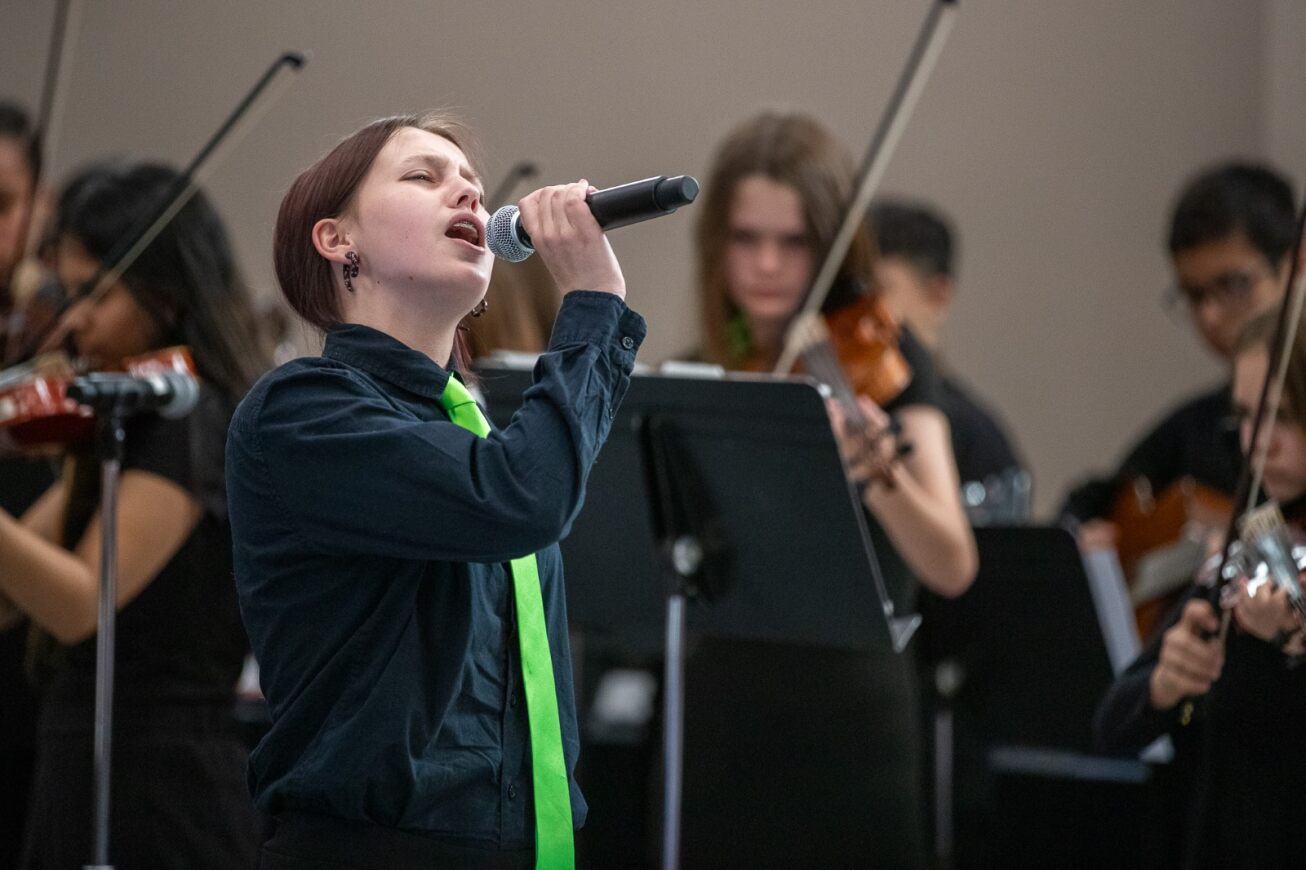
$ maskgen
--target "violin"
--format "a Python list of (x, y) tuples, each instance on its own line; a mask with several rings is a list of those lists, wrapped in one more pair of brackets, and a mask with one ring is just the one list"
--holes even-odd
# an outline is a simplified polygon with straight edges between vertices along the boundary
[(1189, 477), (1184, 477), (1155, 494), (1146, 478), (1139, 478), (1123, 488), (1116, 496), (1107, 518), (1117, 528), (1116, 551), (1131, 593), (1140, 638), (1149, 638), (1183, 593), (1195, 566), (1200, 565), (1208, 533), (1223, 527), (1232, 515), (1233, 503), (1228, 496)]
[[(912, 371), (899, 346), (901, 328), (880, 295), (862, 297), (825, 315), (829, 347), (848, 386), (854, 394), (868, 397), (878, 405), (884, 406), (900, 395), (912, 379)], [(825, 352), (817, 346), (811, 346), (803, 354), (804, 363), (811, 365), (813, 354)]]
[[(95, 430), (95, 416), (67, 396), (68, 388), (79, 373), (65, 354), (44, 354), (29, 362), (0, 372), (0, 453), (20, 453), (46, 455), (83, 447), (91, 443)], [(183, 346), (174, 346), (125, 359), (117, 370), (136, 377), (173, 372), (195, 377), (197, 373), (189, 349)]]

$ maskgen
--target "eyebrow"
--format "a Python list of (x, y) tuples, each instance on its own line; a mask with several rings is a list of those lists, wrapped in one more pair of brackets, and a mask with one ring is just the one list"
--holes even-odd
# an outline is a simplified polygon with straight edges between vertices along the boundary
[[(447, 156), (433, 152), (423, 152), (411, 155), (401, 160), (399, 165), (401, 169), (408, 168), (414, 165), (426, 164), (442, 173), (449, 171), (452, 162)], [(465, 163), (459, 170), (462, 177), (474, 183), (483, 190), (483, 181), (477, 172)]]

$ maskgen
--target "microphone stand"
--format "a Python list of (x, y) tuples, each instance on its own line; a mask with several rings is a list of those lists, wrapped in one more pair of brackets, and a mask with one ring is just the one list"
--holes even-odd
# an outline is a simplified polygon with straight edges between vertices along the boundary
[[(93, 864), (83, 865), (88, 870), (113, 870), (108, 857), (110, 802), (112, 722), (114, 683), (114, 634), (116, 623), (117, 509), (120, 476), (125, 447), (125, 420), (133, 411), (130, 401), (118, 396), (104, 407), (97, 401), (97, 451), (101, 464), (101, 565), (97, 630), (97, 648), (93, 751)], [(90, 281), (92, 299), (100, 296), (119, 279), (197, 191), (204, 171), (212, 166), (209, 159), (229, 135), (255, 106), (260, 96), (283, 70), (299, 71), (306, 61), (303, 55), (288, 51), (275, 60), (182, 173), (154, 210), (145, 214), (133, 232), (121, 240)]]
[(95, 697), (93, 745), (94, 768), (93, 823), (93, 863), (85, 866), (85, 870), (114, 870), (108, 859), (111, 769), (112, 716), (114, 690), (117, 565), (117, 514), (120, 476), (125, 449), (125, 420), (128, 412), (120, 401), (116, 401), (108, 408), (100, 411), (97, 423), (97, 452), (101, 465), (100, 517), (101, 527), (101, 558), (97, 630)]

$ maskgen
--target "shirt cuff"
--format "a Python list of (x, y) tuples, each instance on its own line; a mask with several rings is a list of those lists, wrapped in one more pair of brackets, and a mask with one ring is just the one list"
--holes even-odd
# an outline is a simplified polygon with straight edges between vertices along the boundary
[(554, 324), (549, 350), (557, 350), (567, 345), (581, 344), (595, 344), (611, 350), (613, 357), (628, 369), (633, 367), (636, 354), (647, 333), (645, 320), (625, 304), (624, 300), (612, 293), (578, 290), (565, 294)]

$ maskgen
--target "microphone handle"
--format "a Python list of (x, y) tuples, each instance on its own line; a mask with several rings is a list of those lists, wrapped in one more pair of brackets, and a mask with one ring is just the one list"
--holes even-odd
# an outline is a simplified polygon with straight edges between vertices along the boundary
[(683, 175), (670, 178), (657, 176), (594, 192), (586, 196), (586, 202), (600, 226), (606, 231), (672, 213), (679, 207), (692, 202), (698, 193), (699, 185), (692, 177)]

